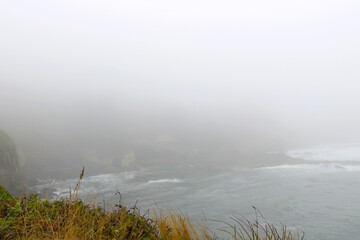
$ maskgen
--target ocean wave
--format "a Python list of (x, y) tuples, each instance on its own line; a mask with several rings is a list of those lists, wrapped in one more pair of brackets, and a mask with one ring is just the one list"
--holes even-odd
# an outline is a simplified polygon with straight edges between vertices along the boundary
[(294, 149), (287, 152), (286, 151), (286, 155), (292, 158), (298, 158), (309, 161), (329, 161), (333, 162), (352, 161), (360, 161), (360, 143), (354, 144), (341, 144), (324, 146), (312, 148), (300, 149)]
[(257, 170), (299, 170), (316, 171), (316, 170), (332, 172), (335, 171), (360, 171), (360, 165), (353, 165), (339, 164), (331, 163), (329, 164), (310, 164), (284, 165), (273, 166), (269, 167), (265, 167), (257, 168)]
[[(115, 173), (101, 174), (93, 176), (85, 177), (82, 180), (80, 185), (79, 194), (83, 194), (85, 195), (89, 193), (104, 194), (111, 192), (116, 191), (116, 189), (125, 189), (128, 184), (128, 181), (134, 179), (139, 173), (141, 171), (135, 171)], [(52, 189), (52, 192), (58, 196), (68, 196), (70, 193), (70, 188), (72, 192), (79, 179), (74, 178), (70, 179), (63, 180), (55, 179), (39, 180), (37, 185), (30, 187), (38, 193), (42, 193), (44, 189)]]
[(148, 184), (152, 183), (179, 183), (183, 181), (181, 180), (176, 178), (174, 179), (165, 179), (151, 180), (146, 183), (150, 183)]

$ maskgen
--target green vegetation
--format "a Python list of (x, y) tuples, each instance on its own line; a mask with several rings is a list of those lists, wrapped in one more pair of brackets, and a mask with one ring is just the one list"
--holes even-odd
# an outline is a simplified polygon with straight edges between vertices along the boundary
[(99, 206), (84, 204), (80, 199), (62, 199), (52, 202), (40, 200), (36, 195), (32, 194), (27, 197), (17, 198), (13, 198), (5, 189), (1, 187), (0, 198), (0, 239), (152, 239), (157, 233), (154, 222), (150, 219), (140, 215), (136, 208), (129, 208), (119, 205), (111, 212), (107, 212)]
[[(102, 208), (93, 204), (85, 204), (77, 197), (77, 193), (83, 172), (78, 183), (69, 198), (65, 199), (60, 199), (51, 202), (47, 200), (43, 201), (36, 195), (32, 194), (28, 196), (16, 198), (14, 197), (0, 185), (0, 239), (69, 239), (73, 240), (88, 239), (156, 239), (165, 240), (169, 239), (182, 240), (219, 239), (204, 225), (193, 224), (187, 215), (180, 212), (169, 211), (165, 213), (161, 210), (153, 211), (152, 216), (142, 215), (136, 206), (128, 208), (120, 203), (115, 206), (112, 211), (106, 211)], [(285, 226), (278, 228), (268, 222), (261, 226), (257, 219), (254, 223), (245, 219), (237, 218), (232, 219), (234, 224), (219, 222), (225, 227), (221, 231), (228, 236), (226, 239), (243, 240), (284, 240), (303, 239), (297, 234), (293, 235)]]

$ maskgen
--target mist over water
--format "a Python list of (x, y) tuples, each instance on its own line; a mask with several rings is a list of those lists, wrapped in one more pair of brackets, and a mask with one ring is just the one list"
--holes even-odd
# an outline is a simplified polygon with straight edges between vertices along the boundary
[(86, 169), (80, 192), (81, 197), (96, 196), (99, 202), (106, 200), (110, 206), (119, 200), (114, 195), (118, 190), (126, 202), (133, 203), (137, 200), (141, 209), (153, 208), (155, 201), (161, 207), (179, 208), (197, 219), (205, 214), (208, 218), (225, 219), (231, 215), (252, 217), (252, 206), (256, 206), (270, 221), (305, 230), (307, 239), (356, 239), (360, 216), (357, 188), (360, 171), (360, 114), (359, 110), (360, 48), (360, 3), (356, 1), (250, 1), (190, 1), (172, 2), (160, 0), (150, 1), (84, 1), (36, 0), (29, 2), (8, 1), (0, 3), (0, 128), (6, 131), (15, 142), (19, 154), (21, 174), (35, 192), (48, 192), (48, 197), (67, 196), (70, 185), (74, 185), (83, 165)]
[[(138, 170), (84, 177), (79, 194), (84, 198), (96, 198), (98, 204), (109, 207), (114, 206), (119, 200), (119, 196), (113, 193), (120, 191), (122, 203), (135, 204), (144, 212), (158, 206), (162, 208), (180, 209), (186, 212), (195, 220), (201, 221), (205, 215), (210, 226), (217, 228), (221, 225), (213, 220), (219, 220), (230, 221), (229, 216), (244, 216), (250, 219), (256, 217), (251, 206), (256, 206), (269, 221), (279, 224), (284, 223), (293, 230), (300, 229), (306, 233), (306, 239), (356, 239), (360, 222), (359, 194), (356, 190), (359, 183), (360, 162), (344, 160), (310, 161), (303, 158), (300, 164), (294, 164), (295, 159), (289, 158), (287, 164), (262, 167), (246, 168), (236, 164), (231, 167), (213, 167), (206, 165), (192, 165), (179, 168), (156, 166)], [(48, 193), (56, 193), (51, 197), (68, 196), (70, 186), (76, 183), (78, 179), (57, 180), (47, 180), (35, 186), (34, 190), (41, 192), (47, 189)], [(355, 150), (353, 145), (327, 146), (327, 150), (334, 152), (345, 152), (349, 155), (355, 156), (360, 147), (357, 143)], [(319, 156), (319, 152), (323, 147), (308, 149), (302, 149), (301, 152), (307, 151), (304, 157)], [(293, 153), (300, 150), (293, 150), (286, 153), (276, 153), (278, 155)], [(324, 152), (322, 157), (327, 157), (328, 152)], [(266, 159), (271, 162), (271, 158)]]

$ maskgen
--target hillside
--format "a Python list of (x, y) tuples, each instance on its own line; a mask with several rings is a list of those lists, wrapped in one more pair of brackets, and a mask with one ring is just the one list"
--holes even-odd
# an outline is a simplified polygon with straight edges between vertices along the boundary
[(5, 131), (0, 130), (0, 183), (12, 192), (16, 192), (19, 187), (19, 161), (17, 152), (15, 144)]

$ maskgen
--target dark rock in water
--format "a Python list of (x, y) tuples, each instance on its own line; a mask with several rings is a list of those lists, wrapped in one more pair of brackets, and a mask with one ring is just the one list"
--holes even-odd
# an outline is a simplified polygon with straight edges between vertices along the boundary
[(18, 156), (15, 145), (11, 138), (2, 130), (0, 130), (0, 184), (2, 185), (11, 192), (16, 193), (19, 189), (20, 185), (19, 170), (19, 161)]

